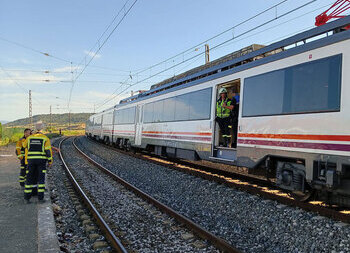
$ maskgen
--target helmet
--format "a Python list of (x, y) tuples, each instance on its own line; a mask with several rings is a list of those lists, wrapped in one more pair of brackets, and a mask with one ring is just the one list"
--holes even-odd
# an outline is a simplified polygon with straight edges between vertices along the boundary
[(219, 93), (219, 94), (223, 93), (227, 93), (227, 89), (225, 88), (220, 88)]

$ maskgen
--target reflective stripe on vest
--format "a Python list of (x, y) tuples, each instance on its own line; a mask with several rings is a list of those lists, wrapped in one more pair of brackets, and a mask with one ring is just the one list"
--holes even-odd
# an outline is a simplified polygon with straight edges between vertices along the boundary
[(217, 100), (216, 107), (216, 113), (217, 117), (221, 118), (225, 118), (230, 116), (230, 114), (231, 110), (223, 107), (224, 102), (226, 102), (226, 106), (230, 106), (232, 101), (227, 98), (225, 100), (221, 100), (221, 104), (220, 102), (219, 104), (220, 100), (218, 102)]
[(46, 153), (45, 153), (44, 149), (46, 138), (40, 137), (36, 137), (29, 137), (28, 140), (28, 148), (27, 159), (47, 159)]

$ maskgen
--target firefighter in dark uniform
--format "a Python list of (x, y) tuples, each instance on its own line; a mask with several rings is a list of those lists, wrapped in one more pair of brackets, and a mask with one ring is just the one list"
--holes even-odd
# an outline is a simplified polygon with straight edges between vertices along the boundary
[(26, 175), (26, 167), (27, 167), (25, 163), (25, 149), (23, 146), (23, 144), (26, 139), (30, 134), (31, 133), (31, 129), (27, 128), (24, 131), (24, 136), (17, 141), (16, 146), (16, 154), (18, 158), (20, 161), (20, 169), (19, 182), (22, 187), (24, 187), (25, 183)]
[(231, 137), (230, 130), (229, 126), (231, 125), (231, 112), (234, 108), (234, 106), (236, 103), (235, 99), (229, 99), (227, 96), (227, 92), (226, 88), (220, 88), (219, 92), (220, 96), (221, 97), (217, 100), (216, 107), (216, 122), (218, 122), (222, 135), (224, 141), (223, 146), (228, 147), (230, 147), (230, 141)]
[(35, 125), (37, 132), (26, 139), (24, 143), (25, 151), (25, 161), (28, 166), (28, 172), (25, 185), (24, 196), (25, 200), (30, 204), (30, 199), (32, 195), (33, 185), (38, 183), (38, 196), (39, 202), (43, 202), (44, 200), (45, 183), (46, 165), (47, 161), (50, 167), (51, 167), (53, 161), (52, 158), (52, 150), (49, 138), (40, 132), (43, 128), (43, 123), (38, 121)]

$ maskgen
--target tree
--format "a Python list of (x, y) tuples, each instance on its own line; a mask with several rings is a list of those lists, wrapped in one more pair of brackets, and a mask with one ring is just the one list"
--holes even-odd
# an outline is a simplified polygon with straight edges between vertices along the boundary
[(0, 141), (2, 138), (2, 124), (0, 122)]

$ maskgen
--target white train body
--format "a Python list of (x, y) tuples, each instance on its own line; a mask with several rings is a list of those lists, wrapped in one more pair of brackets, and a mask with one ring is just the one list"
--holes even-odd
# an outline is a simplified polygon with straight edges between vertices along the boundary
[[(231, 162), (238, 165), (253, 168), (260, 166), (272, 167), (276, 170), (278, 182), (282, 188), (293, 190), (305, 190), (298, 180), (299, 175), (314, 188), (335, 192), (342, 195), (350, 195), (350, 100), (346, 99), (350, 96), (350, 31), (335, 33), (327, 37), (315, 37), (350, 23), (350, 18), (348, 17), (292, 37), (262, 49), (263, 53), (285, 47), (283, 51), (258, 59), (262, 52), (248, 54), (238, 65), (236, 61), (221, 65), (191, 76), (152, 90), (141, 96), (129, 99), (104, 112), (91, 116), (90, 120), (98, 124), (88, 124), (86, 131), (87, 135), (109, 142), (141, 148), (152, 148), (156, 154), (193, 159), (206, 159), (224, 163)], [(218, 127), (215, 122), (217, 93), (218, 87), (231, 82), (240, 83), (240, 100), (237, 148), (228, 149), (219, 147)], [(133, 118), (118, 121), (118, 111), (133, 108)], [(308, 42), (286, 50), (287, 46), (301, 41)], [(108, 113), (113, 119), (103, 120)], [(249, 62), (243, 62), (247, 59), (255, 59)], [(337, 198), (333, 202), (343, 202)], [(103, 122), (98, 122), (100, 116)]]

